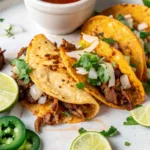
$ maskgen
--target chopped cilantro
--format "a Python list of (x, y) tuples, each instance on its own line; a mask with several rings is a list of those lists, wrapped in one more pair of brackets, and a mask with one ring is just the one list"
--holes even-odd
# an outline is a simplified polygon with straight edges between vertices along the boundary
[(130, 63), (130, 66), (135, 68), (136, 66), (134, 64)]
[(80, 82), (76, 84), (77, 88), (81, 89), (85, 88), (85, 84), (82, 82)]
[(147, 64), (147, 67), (150, 68), (150, 64)]
[(3, 22), (5, 20), (2, 18), (0, 18), (0, 22)]
[(129, 27), (129, 26), (128, 22), (127, 22), (122, 14), (119, 14), (117, 18), (117, 20), (118, 20), (124, 24)]
[(100, 86), (101, 84), (100, 80), (98, 79), (91, 79), (88, 77), (86, 78), (89, 85), (96, 86)]
[(150, 52), (150, 43), (145, 43), (144, 46), (145, 52), (148, 53)]
[(19, 75), (19, 79), (23, 79), (24, 81), (24, 82), (28, 83), (30, 79), (29, 74), (30, 73), (34, 70), (30, 67), (29, 66), (25, 61), (24, 59), (13, 59), (11, 62), (11, 64), (16, 66), (19, 72), (18, 77)]
[(126, 122), (124, 122), (124, 125), (138, 125), (138, 123), (134, 120), (132, 116), (126, 118)]
[(138, 108), (143, 106), (139, 104), (138, 104), (134, 107)]
[(101, 40), (111, 45), (113, 45), (117, 43), (117, 41), (112, 38), (103, 38), (105, 37), (101, 38)]
[(82, 67), (87, 71), (88, 71), (93, 67), (94, 68), (98, 68), (99, 64), (103, 59), (97, 55), (95, 54), (90, 53), (86, 53), (84, 54), (80, 57), (79, 61), (78, 61), (72, 66), (75, 67)]
[(81, 134), (86, 132), (88, 131), (83, 128), (80, 128), (78, 132), (80, 133), (78, 134)]
[(150, 36), (150, 31), (148, 32), (141, 31), (140, 34), (140, 39), (141, 37), (144, 41), (145, 38), (147, 38), (147, 36)]
[(130, 146), (131, 144), (132, 143), (126, 142), (125, 141), (125, 146)]
[(133, 28), (131, 28), (131, 31), (134, 32), (136, 30)]
[(69, 117), (73, 115), (69, 112), (67, 111), (61, 113), (63, 113), (63, 114)]
[(116, 135), (118, 132), (117, 128), (116, 128), (112, 126), (111, 126), (108, 131), (102, 130), (104, 131), (99, 132), (104, 136), (107, 137), (111, 137)]
[(97, 71), (100, 81), (103, 83), (107, 83), (109, 81), (110, 77), (110, 76), (107, 69), (105, 68), (107, 68), (106, 65), (102, 64), (104, 65), (100, 65), (99, 69), (98, 67), (98, 73)]

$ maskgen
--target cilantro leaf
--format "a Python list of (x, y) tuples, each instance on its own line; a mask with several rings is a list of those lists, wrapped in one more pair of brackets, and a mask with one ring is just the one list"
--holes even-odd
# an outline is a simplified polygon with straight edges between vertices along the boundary
[(6, 29), (7, 34), (5, 35), (9, 37), (13, 36), (13, 34), (11, 33), (13, 26), (11, 24), (10, 27), (8, 30)]
[(3, 22), (5, 20), (2, 18), (0, 18), (0, 22)]
[(98, 68), (99, 64), (103, 59), (102, 58), (95, 54), (90, 53), (86, 53), (82, 55), (81, 55), (80, 59), (72, 66), (76, 68), (77, 67), (82, 67), (87, 71), (88, 71), (93, 67), (94, 68)]
[(103, 38), (105, 37), (101, 38), (101, 40), (111, 45), (113, 45), (117, 43), (117, 41), (112, 38)]
[(88, 84), (94, 86), (100, 86), (101, 84), (100, 80), (98, 79), (90, 79), (87, 75), (86, 81), (87, 79)]
[(117, 20), (119, 20), (121, 22), (125, 25), (129, 27), (129, 23), (127, 22), (122, 14), (120, 14), (117, 16)]
[(85, 84), (82, 82), (80, 82), (76, 84), (77, 88), (81, 89), (85, 88)]
[(138, 108), (143, 106), (139, 104), (138, 104), (134, 107)]
[(131, 144), (132, 143), (126, 142), (125, 141), (125, 146), (130, 146)]
[(150, 31), (148, 32), (141, 31), (140, 34), (140, 39), (141, 37), (144, 41), (145, 38), (147, 38), (147, 36), (150, 36)]
[(130, 62), (130, 66), (136, 68), (135, 64), (131, 63)]
[(99, 132), (104, 136), (107, 137), (111, 137), (116, 135), (118, 132), (117, 128), (116, 128), (112, 126), (111, 126), (108, 131), (102, 130), (104, 131)]
[(133, 28), (131, 28), (131, 31), (134, 32), (136, 30)]
[(126, 122), (124, 122), (124, 125), (138, 125), (138, 123), (134, 120), (132, 116), (126, 118)]
[(144, 46), (145, 52), (148, 53), (150, 52), (150, 43), (145, 43)]
[(28, 83), (30, 79), (29, 74), (30, 73), (34, 70), (30, 67), (28, 65), (25, 61), (24, 59), (13, 59), (11, 62), (11, 64), (16, 66), (19, 72), (18, 74), (19, 78), (19, 79), (24, 80), (24, 82)]
[(100, 79), (101, 82), (103, 83), (107, 83), (109, 81), (110, 77), (110, 76), (107, 69), (106, 70), (106, 66), (104, 64), (102, 65), (98, 68), (98, 75)]
[(80, 133), (78, 134), (82, 134), (86, 132), (88, 131), (83, 128), (80, 128), (78, 132)]

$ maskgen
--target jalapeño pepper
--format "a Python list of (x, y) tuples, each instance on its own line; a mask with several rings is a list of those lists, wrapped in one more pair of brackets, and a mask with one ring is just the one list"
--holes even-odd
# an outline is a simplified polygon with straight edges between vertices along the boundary
[(26, 131), (24, 123), (19, 119), (17, 117), (11, 116), (5, 116), (0, 118), (0, 150), (17, 150), (24, 142), (26, 138)]
[(40, 146), (40, 140), (37, 134), (32, 131), (27, 129), (26, 132), (26, 139), (24, 143), (18, 150), (38, 150)]

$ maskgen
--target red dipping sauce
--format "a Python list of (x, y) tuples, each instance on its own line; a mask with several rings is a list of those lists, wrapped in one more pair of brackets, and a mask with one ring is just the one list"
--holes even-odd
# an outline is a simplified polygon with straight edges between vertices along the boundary
[(76, 2), (81, 0), (42, 0), (42, 1), (50, 3), (59, 4), (64, 4)]

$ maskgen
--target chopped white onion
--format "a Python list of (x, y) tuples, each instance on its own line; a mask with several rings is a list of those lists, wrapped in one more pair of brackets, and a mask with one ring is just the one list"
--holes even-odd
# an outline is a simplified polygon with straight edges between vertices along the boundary
[(115, 85), (115, 74), (113, 66), (109, 63), (106, 63), (106, 65), (108, 72), (110, 76), (110, 81), (109, 79), (108, 87), (116, 86)]
[(114, 47), (115, 49), (119, 49), (119, 47), (118, 43), (115, 43)]
[(97, 79), (98, 77), (96, 70), (93, 68), (91, 68), (89, 72), (88, 77), (91, 79)]
[(143, 40), (144, 39), (139, 38), (140, 43), (143, 48), (144, 48), (144, 44), (145, 44)]
[(30, 87), (30, 94), (34, 100), (38, 100), (41, 96), (43, 92), (34, 84)]
[(128, 56), (124, 55), (125, 58), (128, 63), (129, 65), (130, 63), (130, 56)]
[(77, 67), (76, 70), (78, 71), (76, 71), (78, 74), (85, 75), (89, 73), (82, 67)]
[(112, 14), (107, 17), (111, 18), (114, 18)]
[(136, 30), (135, 29), (134, 33), (136, 36), (136, 37), (140, 38), (140, 32)]
[(82, 38), (87, 42), (89, 43), (93, 43), (95, 40), (99, 40), (98, 37), (89, 35), (87, 34), (82, 34)]
[(41, 104), (45, 104), (45, 103), (47, 99), (47, 97), (45, 96), (43, 96), (39, 98), (38, 103)]
[(83, 55), (85, 52), (89, 52), (90, 53), (91, 52), (98, 46), (99, 42), (98, 40), (97, 40), (93, 42), (90, 47), (87, 48), (83, 50), (79, 50), (65, 53), (69, 56), (69, 57), (77, 59), (77, 60), (80, 59), (81, 56), (79, 55)]
[(128, 76), (125, 74), (121, 76), (120, 79), (121, 84), (123, 88), (123, 89), (127, 89), (131, 88), (131, 86)]
[(146, 29), (147, 27), (148, 29), (148, 24), (146, 23), (140, 23), (140, 25), (139, 23), (137, 27), (139, 31), (142, 30)]
[(133, 18), (128, 18), (130, 19), (126, 19), (126, 20), (128, 23), (131, 29), (132, 27), (133, 29)]
[(14, 34), (22, 33), (23, 32), (23, 28), (19, 26), (13, 25), (11, 31), (11, 32), (14, 36)]
[(129, 19), (132, 18), (131, 14), (128, 14), (124, 16), (125, 19)]
[(12, 68), (12, 72), (16, 74), (19, 74), (19, 70), (18, 70), (17, 66), (13, 66)]

